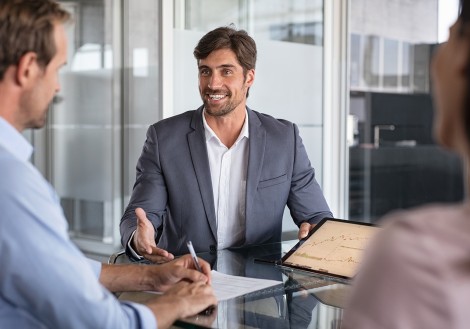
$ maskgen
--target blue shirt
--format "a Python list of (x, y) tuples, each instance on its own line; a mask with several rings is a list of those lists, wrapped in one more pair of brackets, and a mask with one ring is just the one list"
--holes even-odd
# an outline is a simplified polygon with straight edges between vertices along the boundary
[(101, 264), (86, 258), (68, 237), (67, 224), (56, 193), (33, 165), (28, 161), (33, 149), (26, 139), (6, 121), (0, 117), (0, 328), (101, 328), (157, 328), (156, 320), (148, 307), (133, 303), (120, 302), (98, 282)]

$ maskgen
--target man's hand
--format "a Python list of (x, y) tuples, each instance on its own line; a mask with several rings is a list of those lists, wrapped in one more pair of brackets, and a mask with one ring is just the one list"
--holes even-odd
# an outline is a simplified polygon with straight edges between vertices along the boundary
[[(158, 272), (148, 276), (154, 279), (155, 286), (156, 290), (165, 292), (162, 296), (148, 301), (146, 305), (153, 311), (157, 318), (159, 328), (169, 327), (176, 319), (187, 317), (198, 313), (211, 306), (217, 305), (217, 300), (210, 285), (211, 273), (210, 263), (198, 258), (202, 273), (196, 270), (191, 255), (185, 255), (171, 262), (157, 266), (147, 266)], [(206, 320), (214, 319), (216, 314), (216, 309)], [(210, 325), (210, 320), (206, 325)]]
[(169, 290), (173, 285), (183, 281), (186, 282), (197, 282), (207, 284), (211, 284), (211, 269), (209, 263), (201, 259), (199, 261), (201, 267), (202, 273), (196, 270), (192, 259), (190, 255), (185, 255), (173, 261), (158, 265), (151, 265), (143, 266), (135, 264), (121, 264), (117, 265), (111, 264), (102, 264), (102, 268), (100, 274), (100, 282), (109, 290), (113, 292), (134, 291), (157, 291), (164, 292)]
[[(217, 305), (217, 300), (214, 294), (211, 286), (202, 282), (196, 282), (190, 283), (182, 281), (174, 286), (161, 296), (159, 296), (147, 302), (146, 305), (152, 310), (156, 317), (158, 322), (158, 328), (169, 328), (175, 320), (193, 315), (195, 315), (209, 307)], [(212, 316), (215, 316), (217, 310), (214, 310)]]
[(313, 229), (316, 224), (311, 224), (307, 222), (303, 222), (305, 223), (302, 223), (299, 229), (298, 235), (298, 239), (300, 240), (306, 237), (310, 231), (312, 229)]
[[(210, 285), (211, 279), (210, 264), (199, 258), (202, 273), (196, 270), (191, 255), (186, 255), (165, 264), (144, 266), (133, 264), (124, 264), (116, 265), (102, 264), (102, 269), (100, 275), (100, 282), (112, 292), (133, 291), (147, 291), (152, 290), (164, 292), (164, 294), (149, 300), (145, 303), (156, 316), (158, 323), (158, 328), (168, 328), (177, 319), (197, 314), (210, 306), (217, 306), (217, 300)], [(204, 317), (208, 326), (212, 323), (216, 313), (215, 309), (210, 316)]]
[(152, 290), (164, 292), (171, 288), (176, 283), (181, 281), (200, 282), (210, 284), (211, 282), (211, 271), (210, 264), (203, 260), (198, 258), (202, 273), (196, 270), (193, 260), (191, 255), (187, 254), (173, 261), (157, 266), (150, 266), (149, 268), (153, 270), (153, 273), (148, 276), (154, 280)]
[(155, 241), (155, 230), (152, 224), (148, 219), (145, 212), (142, 208), (136, 208), (135, 212), (137, 217), (137, 228), (134, 235), (131, 243), (134, 250), (145, 258), (155, 263), (160, 263), (169, 261), (174, 259), (174, 255), (163, 249), (157, 247)]

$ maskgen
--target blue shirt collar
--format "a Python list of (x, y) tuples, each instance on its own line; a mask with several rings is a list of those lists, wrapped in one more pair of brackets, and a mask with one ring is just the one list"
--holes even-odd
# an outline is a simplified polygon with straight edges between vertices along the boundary
[(23, 161), (28, 161), (33, 151), (33, 147), (20, 132), (19, 132), (8, 122), (4, 118), (0, 116), (0, 146), (2, 147), (19, 159)]

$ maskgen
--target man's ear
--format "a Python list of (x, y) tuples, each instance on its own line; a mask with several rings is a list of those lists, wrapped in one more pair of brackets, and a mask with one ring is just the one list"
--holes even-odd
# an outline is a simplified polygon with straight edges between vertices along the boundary
[(33, 52), (28, 52), (22, 56), (19, 61), (17, 66), (16, 77), (16, 81), (18, 85), (23, 86), (27, 86), (33, 82), (39, 71), (39, 67), (37, 63), (37, 54)]
[(249, 86), (247, 87), (251, 87), (254, 82), (255, 76), (255, 71), (254, 69), (249, 69), (251, 70), (248, 70), (246, 75), (246, 79), (245, 83)]

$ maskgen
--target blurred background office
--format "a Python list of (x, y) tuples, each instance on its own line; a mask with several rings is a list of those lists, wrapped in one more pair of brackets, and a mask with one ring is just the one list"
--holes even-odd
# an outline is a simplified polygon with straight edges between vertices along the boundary
[[(297, 123), (319, 182), (336, 217), (372, 223), (388, 211), (436, 201), (448, 202), (461, 200), (463, 195), (462, 168), (458, 159), (435, 145), (432, 136), (432, 111), (429, 63), (434, 47), (447, 38), (447, 29), (457, 16), (458, 0), (136, 0), (63, 0), (63, 5), (75, 15), (75, 23), (69, 27), (69, 60), (61, 74), (62, 90), (53, 103), (45, 130), (25, 133), (36, 149), (32, 160), (58, 191), (70, 228), (70, 235), (80, 248), (87, 253), (108, 255), (119, 249), (119, 220), (128, 201), (135, 178), (135, 166), (143, 144), (148, 125), (166, 117), (197, 108), (201, 103), (197, 87), (197, 67), (192, 52), (197, 40), (210, 29), (232, 23), (250, 33), (258, 43), (259, 51), (256, 80), (248, 101), (250, 108)], [(285, 239), (295, 238), (296, 230), (286, 211), (283, 230)]]

